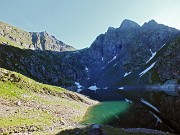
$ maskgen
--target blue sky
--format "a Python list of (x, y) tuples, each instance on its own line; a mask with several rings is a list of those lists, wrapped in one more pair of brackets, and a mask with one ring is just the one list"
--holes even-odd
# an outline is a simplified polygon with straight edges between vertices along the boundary
[(141, 25), (146, 22), (154, 18), (157, 22), (166, 24), (173, 27), (180, 29), (180, 0), (0, 0), (1, 5), (0, 12), (0, 20), (21, 28), (27, 31), (46, 31), (60, 40), (75, 47), (79, 49), (82, 48), (89, 47), (98, 35), (105, 32), (110, 26), (115, 27), (119, 27), (121, 23), (124, 19), (129, 19), (135, 21)]

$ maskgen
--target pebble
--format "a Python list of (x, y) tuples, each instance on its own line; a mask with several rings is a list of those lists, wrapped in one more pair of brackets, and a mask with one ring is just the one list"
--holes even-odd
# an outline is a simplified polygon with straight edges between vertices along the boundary
[(17, 104), (19, 106), (22, 104), (21, 101), (18, 101)]

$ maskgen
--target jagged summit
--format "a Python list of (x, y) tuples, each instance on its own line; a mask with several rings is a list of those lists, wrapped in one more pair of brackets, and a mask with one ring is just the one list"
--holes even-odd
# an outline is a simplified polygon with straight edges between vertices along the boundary
[(133, 21), (126, 19), (124, 20), (123, 21), (121, 24), (120, 28), (127, 28), (136, 27), (140, 27), (140, 25)]
[(155, 26), (159, 25), (156, 21), (152, 19), (152, 20), (149, 21), (144, 23), (142, 26), (142, 27), (151, 26)]
[(159, 24), (153, 19), (149, 21), (148, 20), (148, 24)]
[(108, 32), (112, 32), (117, 29), (113, 27), (109, 27), (107, 31)]

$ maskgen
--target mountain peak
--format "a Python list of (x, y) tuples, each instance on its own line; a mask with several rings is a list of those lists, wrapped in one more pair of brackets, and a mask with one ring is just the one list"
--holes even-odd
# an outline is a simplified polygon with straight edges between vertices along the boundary
[(120, 28), (127, 28), (136, 27), (140, 27), (140, 25), (133, 21), (126, 19), (124, 20), (123, 21), (121, 24)]
[(144, 23), (143, 26), (155, 26), (159, 24), (154, 20), (153, 19), (149, 21)]

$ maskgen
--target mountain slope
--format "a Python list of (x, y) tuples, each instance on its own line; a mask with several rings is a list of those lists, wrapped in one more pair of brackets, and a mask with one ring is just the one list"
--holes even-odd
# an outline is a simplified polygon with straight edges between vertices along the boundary
[(85, 70), (83, 73), (83, 71), (84, 67), (82, 63), (80, 63), (77, 58), (72, 56), (74, 55), (68, 56), (68, 53), (63, 53), (47, 51), (34, 50), (20, 49), (16, 47), (1, 44), (0, 47), (0, 67), (1, 67), (18, 72), (36, 80), (36, 81), (43, 82), (47, 84), (56, 85), (56, 86), (69, 87), (74, 85), (73, 79), (74, 80), (79, 80), (84, 77), (86, 76)]
[(4, 108), (0, 110), (0, 133), (8, 134), (23, 132), (29, 133), (37, 131), (42, 131), (40, 132), (56, 130), (60, 131), (64, 128), (67, 128), (80, 121), (89, 106), (96, 104), (97, 102), (91, 100), (83, 96), (66, 90), (59, 87), (52, 86), (38, 83), (20, 74), (13, 72), (0, 68), (0, 108)]
[[(27, 49), (40, 50), (48, 50), (61, 52), (64, 51), (71, 51), (75, 50), (75, 48), (71, 46), (67, 45), (61, 41), (57, 40), (54, 36), (52, 36), (46, 32), (27, 32), (16, 27), (15, 27), (3, 22), (0, 22), (0, 36), (8, 39), (11, 41), (15, 42), (17, 45), (19, 47)], [(9, 44), (9, 42), (7, 41), (5, 41), (2, 43)]]
[(160, 83), (164, 83), (169, 80), (176, 80), (177, 83), (180, 84), (180, 38), (177, 38), (176, 40), (171, 43), (171, 44), (167, 46), (165, 51), (160, 55), (159, 56), (155, 65), (152, 69), (151, 71), (147, 72), (147, 73), (146, 77), (149, 78), (149, 83), (153, 84)]
[(90, 72), (89, 75), (90, 80), (85, 80), (90, 83), (84, 83), (88, 87), (95, 84), (99, 87), (104, 88), (112, 85), (113, 81), (119, 81), (124, 78), (127, 74), (139, 69), (146, 65), (149, 60), (152, 56), (156, 52), (166, 43), (170, 43), (180, 35), (180, 31), (170, 27), (157, 23), (153, 20), (150, 21), (141, 26), (134, 22), (129, 20), (124, 20), (119, 28), (114, 28), (110, 27), (106, 33), (99, 35), (88, 50), (89, 54), (92, 59), (88, 67)]

